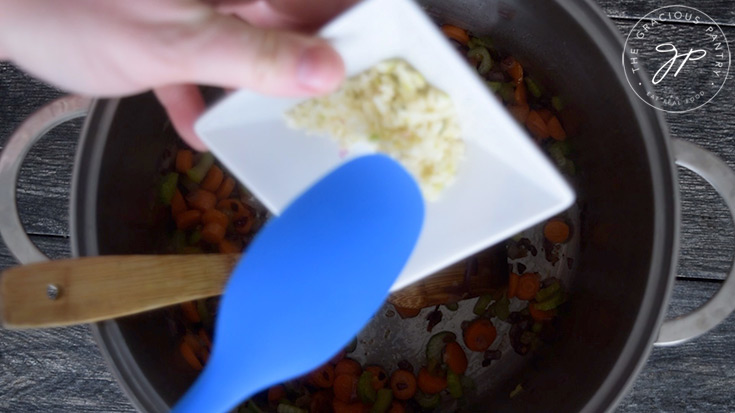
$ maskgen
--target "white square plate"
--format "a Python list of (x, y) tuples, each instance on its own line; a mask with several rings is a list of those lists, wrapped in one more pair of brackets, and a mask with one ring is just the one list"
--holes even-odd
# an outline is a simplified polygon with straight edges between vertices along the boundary
[[(525, 132), (507, 112), (431, 21), (412, 0), (365, 0), (340, 16), (321, 31), (320, 35), (332, 43), (344, 59), (348, 76), (355, 75), (386, 59), (401, 57), (425, 76), (428, 82), (451, 96), (459, 114), (465, 147), (465, 159), (461, 161), (456, 181), (444, 191), (439, 200), (427, 203), (424, 227), (412, 256), (391, 290), (397, 290), (471, 254), (509, 237), (569, 207), (574, 202), (574, 194), (568, 184)], [(195, 129), (217, 158), (275, 214), (280, 213), (291, 201), (330, 171), (356, 154), (341, 157), (338, 145), (331, 138), (310, 136), (286, 126), (284, 112), (304, 100), (269, 97), (240, 89), (205, 113), (196, 123)]]

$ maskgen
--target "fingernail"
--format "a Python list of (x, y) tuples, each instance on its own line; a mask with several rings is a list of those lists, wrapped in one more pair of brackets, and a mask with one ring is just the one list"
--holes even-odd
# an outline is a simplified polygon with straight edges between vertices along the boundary
[(326, 46), (321, 45), (308, 48), (303, 53), (298, 64), (297, 73), (298, 82), (304, 87), (316, 92), (323, 92), (333, 90), (338, 85), (342, 78), (344, 70), (342, 61), (338, 54), (332, 49)]

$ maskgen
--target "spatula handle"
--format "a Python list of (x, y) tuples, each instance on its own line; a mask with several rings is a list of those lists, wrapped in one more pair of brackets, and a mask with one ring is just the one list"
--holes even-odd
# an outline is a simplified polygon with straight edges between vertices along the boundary
[(220, 294), (234, 266), (239, 260), (240, 254), (205, 254), (199, 255), (141, 255), (89, 257), (45, 262), (16, 267), (6, 270), (0, 279), (0, 307), (4, 326), (8, 328), (30, 328), (60, 326), (92, 322), (129, 315), (187, 301), (214, 296)]

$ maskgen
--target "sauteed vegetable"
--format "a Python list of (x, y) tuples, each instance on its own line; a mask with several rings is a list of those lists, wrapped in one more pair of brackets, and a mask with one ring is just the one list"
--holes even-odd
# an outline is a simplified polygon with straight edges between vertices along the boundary
[[(469, 402), (477, 387), (471, 373), (491, 366), (508, 350), (524, 356), (558, 335), (557, 322), (568, 296), (564, 282), (556, 276), (529, 270), (520, 260), (524, 258), (545, 259), (554, 267), (560, 259), (559, 251), (574, 238), (574, 226), (563, 216), (558, 216), (530, 231), (543, 232), (543, 246), (534, 244), (526, 237), (520, 236), (507, 241), (508, 261), (513, 268), (507, 282), (489, 293), (435, 307), (425, 319), (416, 318), (420, 310), (395, 307), (401, 323), (425, 323), (428, 331), (446, 320), (465, 313), (461, 331), (444, 330), (425, 334), (425, 347), (421, 356), (402, 360), (394, 366), (361, 363), (356, 340), (326, 364), (303, 377), (277, 385), (255, 396), (238, 409), (242, 412), (386, 412), (425, 411), (469, 408)], [(175, 161), (162, 177), (159, 198), (169, 208), (171, 225), (171, 248), (178, 253), (235, 252), (243, 249), (269, 216), (263, 207), (207, 154), (197, 154), (183, 147), (176, 152)], [(569, 158), (571, 150), (563, 120), (564, 103), (560, 97), (550, 95), (544, 87), (528, 74), (516, 59), (493, 48), (491, 39), (475, 36), (458, 27), (445, 24), (442, 29), (519, 123), (525, 127), (563, 172), (570, 176), (576, 174), (575, 165)], [(185, 333), (177, 345), (181, 357), (193, 370), (201, 370), (208, 358), (218, 298), (180, 304), (171, 317)], [(518, 383), (508, 397), (523, 395), (523, 386)], [(471, 312), (456, 311), (466, 303), (470, 306)], [(509, 349), (501, 350), (500, 341), (509, 341)], [(294, 351), (298, 351), (298, 337), (294, 341)], [(566, 263), (570, 268), (573, 262), (568, 258)], [(540, 248), (546, 253), (536, 256)]]

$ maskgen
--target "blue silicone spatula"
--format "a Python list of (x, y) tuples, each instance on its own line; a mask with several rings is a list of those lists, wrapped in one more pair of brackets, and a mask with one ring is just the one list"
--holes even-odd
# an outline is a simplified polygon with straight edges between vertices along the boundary
[(225, 412), (259, 391), (277, 383), (302, 375), (326, 362), (357, 334), (379, 308), (408, 259), (420, 234), (424, 216), (424, 203), (416, 183), (400, 165), (384, 155), (368, 155), (348, 162), (327, 175), (292, 202), (280, 216), (270, 221), (253, 241), (234, 270), (223, 294), (216, 324), (211, 357), (197, 380), (175, 407), (174, 412)]

